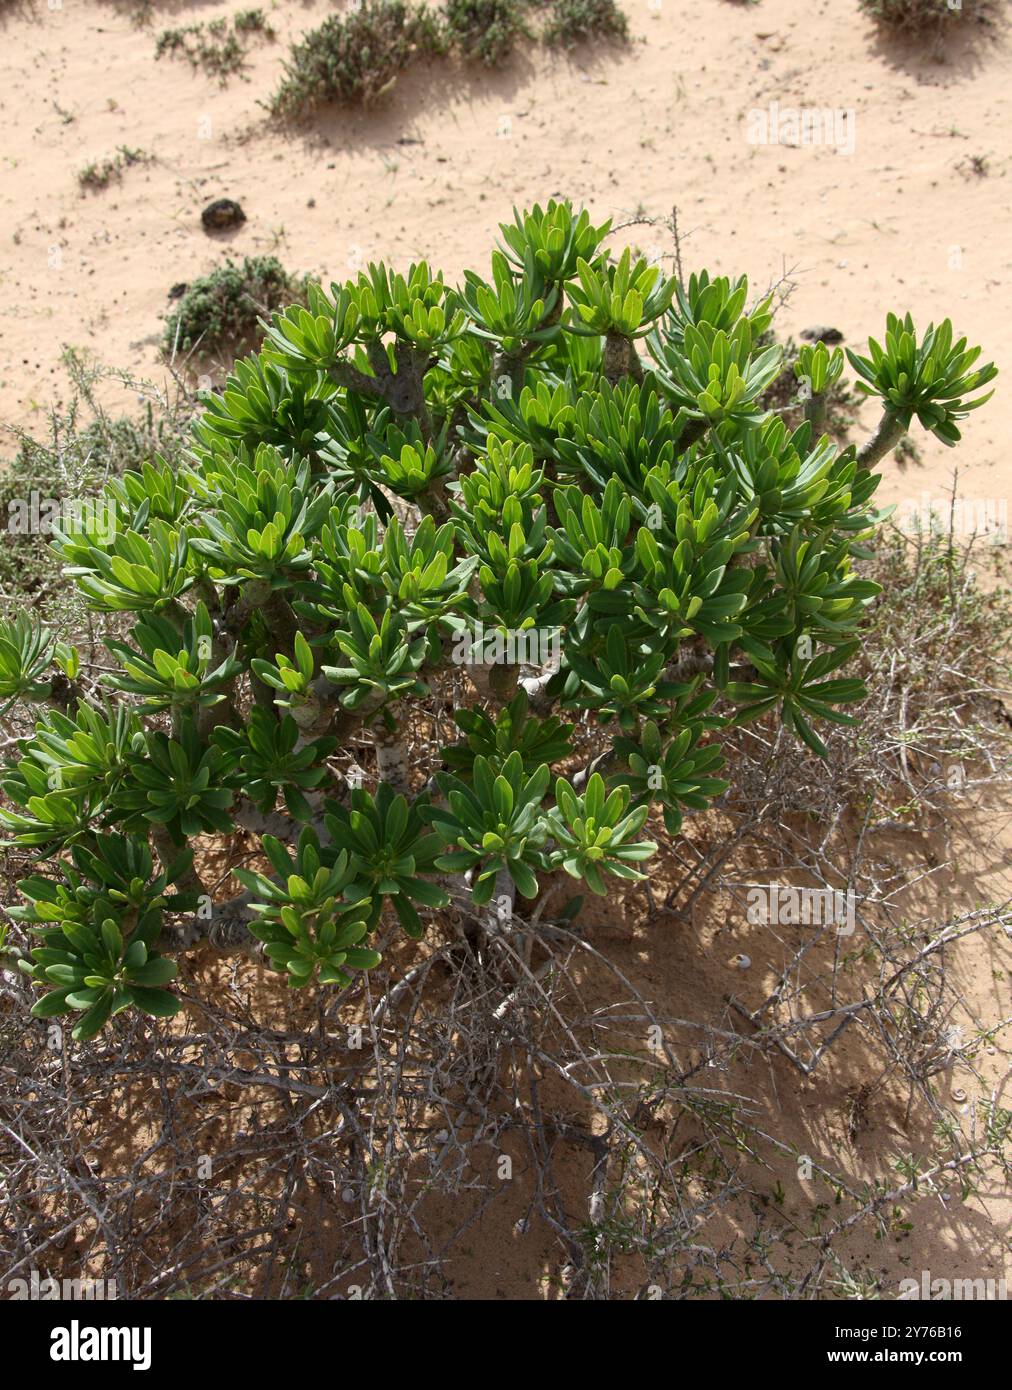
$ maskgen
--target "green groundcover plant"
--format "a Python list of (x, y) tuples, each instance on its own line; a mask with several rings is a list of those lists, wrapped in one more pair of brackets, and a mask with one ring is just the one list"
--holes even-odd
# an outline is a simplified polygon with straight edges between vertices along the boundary
[[(770, 298), (750, 298), (746, 282), (696, 273), (683, 285), (631, 253), (609, 254), (606, 224), (555, 201), (506, 222), (488, 268), (452, 288), (423, 262), (399, 273), (381, 264), (272, 315), (260, 354), (239, 361), (221, 393), (208, 395), (177, 467), (157, 457), (110, 480), (95, 505), (56, 530), (51, 541), (86, 603), (109, 622), (108, 659), (89, 672), (76, 652), (23, 615), (0, 630), (0, 701), (38, 703), (39, 717), (4, 774), (6, 842), (39, 859), (23, 883), (12, 954), (40, 991), (35, 1015), (75, 1014), (74, 1037), (86, 1040), (124, 1009), (171, 1016), (177, 953), (243, 913), (268, 962), (297, 986), (343, 985), (376, 964), (380, 928), (418, 937), (453, 896), (483, 933), (514, 930), (551, 879), (601, 895), (641, 878), (658, 840), (725, 793), (721, 732), (746, 720), (778, 721), (820, 755), (820, 728), (854, 722), (865, 688), (848, 672), (876, 586), (855, 571), (884, 514), (874, 508), (878, 462), (916, 420), (949, 446), (995, 371), (944, 322), (923, 331), (891, 314), (882, 341), (849, 358), (861, 390), (880, 401), (883, 421), (862, 448), (842, 447), (812, 428), (845, 365), (840, 350), (806, 346), (793, 366), (807, 418), (793, 430), (760, 403), (782, 369), (781, 349), (767, 344)], [(259, 867), (234, 869), (237, 902), (213, 901), (193, 862), (197, 837), (228, 838), (239, 825), (260, 835)], [(409, 760), (411, 730), (451, 706), (459, 733), (424, 767)]]

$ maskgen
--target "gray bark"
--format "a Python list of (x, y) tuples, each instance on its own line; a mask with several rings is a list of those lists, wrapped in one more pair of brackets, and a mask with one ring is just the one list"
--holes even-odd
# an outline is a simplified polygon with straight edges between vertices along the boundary
[(870, 469), (896, 447), (907, 431), (899, 420), (887, 408), (884, 412), (874, 433), (859, 450), (857, 455), (858, 463)]

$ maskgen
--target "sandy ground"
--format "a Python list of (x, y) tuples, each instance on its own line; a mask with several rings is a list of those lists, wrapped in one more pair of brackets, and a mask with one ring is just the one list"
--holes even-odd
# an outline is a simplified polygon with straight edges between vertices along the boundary
[[(630, 0), (631, 46), (556, 56), (531, 48), (498, 73), (441, 64), (401, 78), (379, 108), (366, 114), (329, 110), (293, 134), (273, 129), (260, 105), (277, 81), (288, 40), (332, 11), (319, 3), (270, 7), (277, 42), (251, 46), (247, 78), (221, 86), (174, 57), (154, 58), (158, 30), (236, 11), (240, 4), (157, 4), (150, 28), (137, 28), (126, 5), (69, 0), (53, 11), (37, 0), (33, 7), (3, 11), (0, 32), (0, 420), (24, 422), (55, 395), (62, 344), (89, 348), (107, 364), (157, 377), (161, 323), (170, 287), (207, 271), (227, 255), (274, 251), (290, 269), (341, 278), (368, 259), (428, 258), (455, 280), (466, 265), (485, 266), (498, 224), (514, 206), (561, 194), (620, 224), (638, 215), (662, 218), (677, 204), (687, 266), (748, 275), (758, 289), (788, 276), (797, 286), (778, 320), (782, 334), (830, 322), (855, 346), (882, 332), (886, 310), (911, 311), (919, 325), (947, 314), (1001, 366), (1011, 359), (1006, 290), (1012, 259), (1008, 138), (1012, 120), (1010, 40), (1002, 27), (983, 28), (936, 56), (922, 45), (883, 42), (853, 0), (769, 0), (747, 7), (721, 0)], [(919, 433), (922, 466), (889, 467), (880, 497), (889, 501), (945, 495), (956, 461), (966, 498), (1007, 500), (1010, 476), (1003, 444), (1012, 425), (1012, 394), (1003, 391), (966, 426), (967, 446), (955, 453)], [(773, 104), (783, 116), (802, 107), (842, 113), (836, 145), (756, 144), (749, 114)], [(102, 192), (81, 194), (77, 171), (126, 145), (154, 156)], [(202, 230), (198, 212), (216, 195), (238, 198), (249, 219), (236, 233), (212, 239)], [(639, 225), (624, 234), (653, 255), (671, 250), (664, 230)]]
[[(886, 310), (911, 311), (919, 324), (946, 315), (1003, 368), (1012, 360), (1007, 291), (1012, 263), (1008, 131), (1012, 126), (1012, 45), (1003, 28), (982, 29), (937, 57), (909, 44), (883, 42), (853, 0), (762, 0), (756, 7), (711, 0), (626, 0), (633, 44), (559, 56), (531, 48), (495, 74), (440, 65), (399, 80), (382, 106), (368, 113), (328, 111), (293, 133), (274, 129), (259, 104), (277, 81), (287, 41), (332, 10), (315, 2), (271, 8), (277, 43), (252, 46), (247, 77), (222, 87), (173, 58), (154, 59), (155, 34), (163, 27), (235, 12), (241, 4), (155, 4), (151, 28), (137, 28), (127, 7), (98, 0), (67, 0), (56, 10), (37, 4), (0, 10), (0, 422), (28, 426), (63, 388), (59, 359), (64, 344), (87, 348), (105, 363), (160, 380), (159, 346), (169, 287), (208, 271), (228, 255), (276, 253), (288, 268), (342, 279), (366, 260), (428, 258), (455, 280), (466, 265), (485, 266), (498, 223), (517, 205), (564, 195), (619, 224), (679, 212), (685, 268), (748, 274), (756, 289), (789, 279), (796, 285), (777, 319), (783, 336), (815, 323), (834, 325), (853, 347), (882, 332)], [(974, 500), (1006, 501), (1012, 472), (1005, 443), (1012, 426), (1012, 397), (1000, 380), (996, 399), (966, 423), (965, 445), (954, 453), (919, 433), (920, 463), (886, 465), (883, 501), (942, 497), (958, 463), (961, 493)], [(725, 959), (748, 942), (731, 932), (705, 942), (681, 928), (646, 946), (642, 924), (630, 918), (610, 944), (671, 1008), (717, 1004), (727, 984)], [(912, 1264), (962, 1272), (982, 1257), (991, 1276), (1009, 1270), (1008, 1196), (997, 1192), (957, 1217), (925, 1209)], [(1009, 895), (1009, 817), (992, 810), (984, 835), (963, 837), (962, 868), (939, 887), (938, 918), (955, 903)], [(840, 1146), (839, 1115), (860, 1060), (845, 1055), (827, 1093), (799, 1087), (787, 1068), (768, 1093), (786, 1131)], [(750, 143), (748, 113), (771, 106), (855, 112), (853, 149)], [(537, 1264), (512, 1249), (505, 1225), (490, 1237), (491, 1256), (461, 1281), (460, 1293), (531, 1297)], [(963, 963), (973, 1014), (988, 1019), (1008, 1014), (1008, 980), (998, 981), (983, 950)], [(905, 1141), (900, 1115), (872, 1115), (853, 1164), (871, 1180)], [(103, 192), (81, 193), (76, 175), (89, 161), (110, 158), (121, 144), (151, 155)], [(200, 209), (219, 195), (239, 199), (249, 220), (233, 235), (210, 237), (201, 229)], [(614, 238), (665, 256), (672, 248), (664, 229), (636, 224)], [(888, 1277), (902, 1277), (905, 1256), (891, 1253)]]

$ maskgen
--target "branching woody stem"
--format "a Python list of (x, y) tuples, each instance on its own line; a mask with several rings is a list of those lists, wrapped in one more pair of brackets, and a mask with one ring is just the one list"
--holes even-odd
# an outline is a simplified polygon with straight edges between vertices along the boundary
[(871, 468), (896, 447), (906, 433), (906, 429), (890, 410), (885, 410), (874, 433), (859, 450), (857, 456), (858, 463), (864, 467)]

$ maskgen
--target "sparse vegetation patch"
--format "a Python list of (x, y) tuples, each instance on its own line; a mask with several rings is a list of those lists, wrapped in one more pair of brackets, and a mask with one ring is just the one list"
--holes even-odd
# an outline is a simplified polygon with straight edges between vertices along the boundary
[(164, 340), (165, 350), (171, 353), (196, 351), (201, 355), (212, 355), (227, 347), (240, 347), (258, 337), (258, 317), (269, 314), (293, 298), (298, 299), (302, 291), (301, 282), (287, 272), (276, 258), (267, 256), (245, 257), (241, 264), (228, 259), (225, 264), (190, 284), (167, 319)]
[(448, 0), (444, 15), (445, 30), (449, 44), (454, 46), (465, 60), (479, 60), (489, 66), (493, 66), (508, 58), (521, 38), (531, 36), (531, 32), (523, 18), (523, 6), (515, 0)]
[(593, 39), (607, 38), (625, 40), (628, 36), (628, 23), (625, 15), (614, 0), (553, 0), (543, 38), (546, 43), (571, 47), (580, 42)]
[(153, 157), (145, 151), (120, 145), (114, 156), (98, 161), (92, 161), (81, 169), (78, 174), (78, 182), (82, 190), (97, 192), (106, 189), (112, 182), (120, 180), (125, 169), (137, 164), (150, 163)]
[(284, 77), (270, 103), (273, 114), (286, 117), (299, 115), (326, 102), (349, 104), (368, 102), (387, 89), (392, 81), (417, 57), (432, 56), (444, 52), (444, 43), (438, 18), (425, 6), (407, 5), (401, 0), (367, 0), (361, 7), (342, 16), (333, 16), (292, 46)]
[(252, 40), (274, 41), (275, 33), (261, 8), (240, 11), (230, 22), (225, 16), (210, 21), (162, 31), (156, 39), (156, 59), (167, 54), (184, 58), (192, 67), (218, 79), (223, 84), (232, 76), (241, 75), (245, 66), (248, 47)]
[[(97, 493), (107, 481), (159, 457), (174, 465), (183, 447), (190, 406), (185, 400), (156, 401), (145, 383), (133, 381), (126, 373), (106, 369), (76, 351), (68, 350), (62, 359), (71, 382), (68, 403), (48, 410), (43, 428), (11, 431), (11, 446), (0, 440), (0, 529), (0, 610), (11, 616), (22, 610), (27, 595), (36, 614), (66, 610), (76, 596), (44, 534), (26, 533), (10, 523), (20, 507), (41, 513), (68, 498), (83, 498)], [(111, 381), (146, 398), (144, 408), (137, 417), (109, 413), (100, 400), (100, 387)]]
[[(292, 46), (283, 80), (270, 101), (271, 113), (282, 118), (298, 117), (327, 102), (347, 104), (367, 103), (386, 93), (404, 70), (413, 62), (446, 55), (492, 67), (505, 62), (522, 40), (540, 37), (529, 21), (535, 7), (518, 0), (449, 0), (442, 12), (399, 0), (369, 0), (358, 9), (329, 19)], [(586, 38), (627, 38), (626, 18), (613, 0), (554, 0), (539, 34), (545, 44), (569, 47)]]
[(861, 8), (887, 27), (915, 32), (936, 31), (944, 26), (981, 18), (988, 8), (988, 0), (960, 0), (955, 5), (946, 0), (860, 0)]

